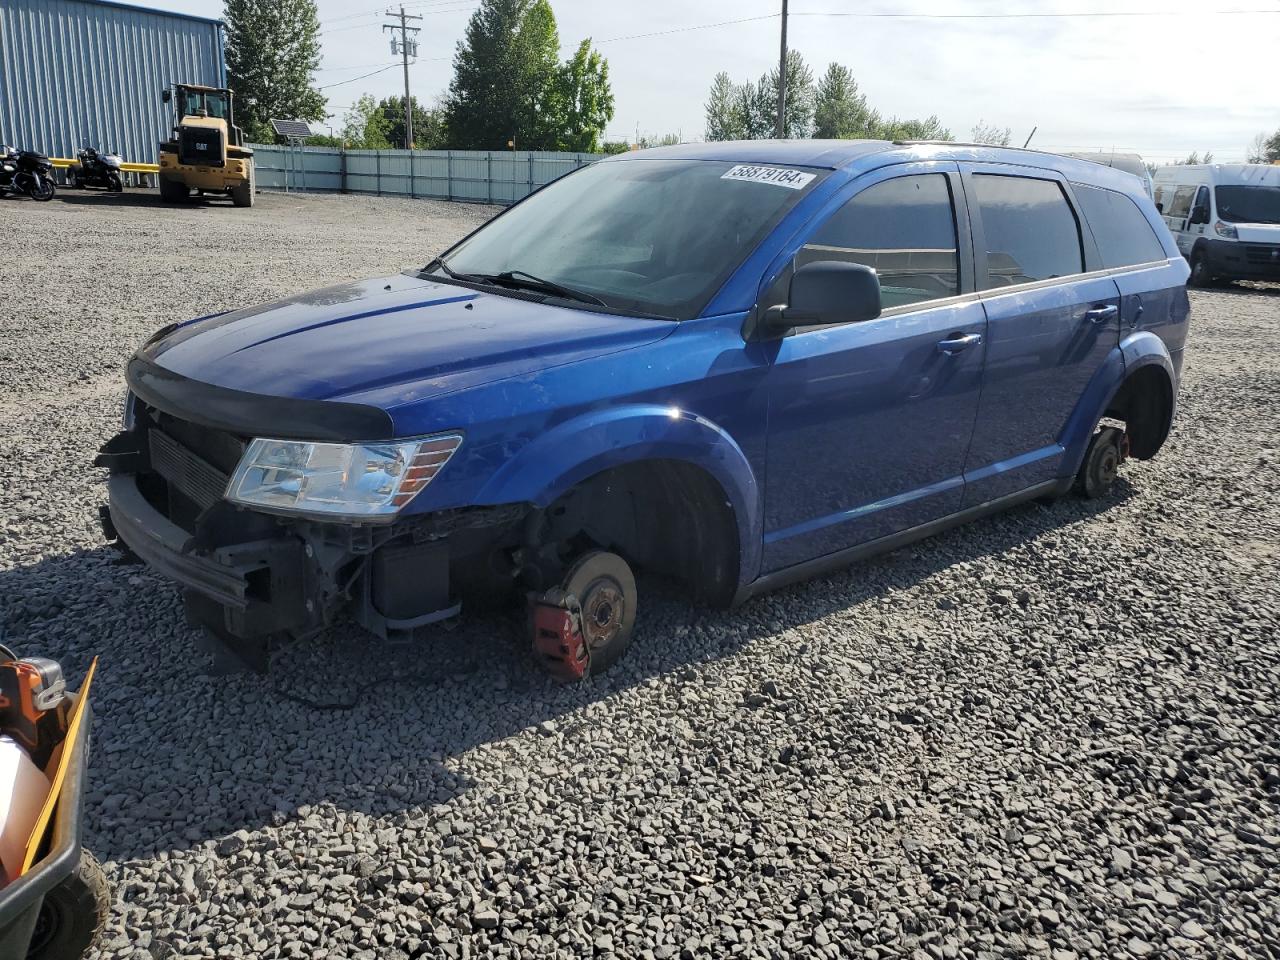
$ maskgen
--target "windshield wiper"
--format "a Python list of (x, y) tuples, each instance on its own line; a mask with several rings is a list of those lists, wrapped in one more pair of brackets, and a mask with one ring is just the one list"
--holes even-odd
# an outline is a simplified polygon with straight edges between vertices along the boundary
[(563, 298), (604, 307), (609, 305), (602, 299), (589, 293), (571, 288), (558, 283), (541, 278), (522, 270), (510, 270), (495, 274), (473, 274), (456, 272), (447, 266), (443, 259), (437, 258), (427, 265), (423, 270), (430, 270), (438, 267), (451, 279), (482, 284), (497, 285), (546, 293)]
[(609, 306), (604, 300), (592, 294), (574, 289), (555, 282), (543, 279), (522, 270), (509, 270), (497, 274), (489, 275), (475, 275), (477, 279), (517, 288), (544, 292), (567, 299), (604, 307)]

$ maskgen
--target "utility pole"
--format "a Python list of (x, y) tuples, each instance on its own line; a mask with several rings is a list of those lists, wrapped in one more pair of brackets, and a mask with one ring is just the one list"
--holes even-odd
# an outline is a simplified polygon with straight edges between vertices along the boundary
[(782, 0), (781, 25), (781, 44), (776, 129), (775, 134), (777, 139), (784, 139), (786, 135), (785, 114), (787, 87), (787, 62), (788, 58), (787, 37), (788, 15), (788, 0)]
[[(405, 89), (404, 99), (406, 136), (405, 137), (405, 149), (412, 149), (414, 144), (409, 76), (409, 57), (417, 57), (417, 34), (421, 28), (407, 26), (408, 20), (423, 20), (422, 15), (407, 15), (402, 4), (398, 13), (391, 10), (386, 11), (386, 16), (399, 20), (399, 24), (384, 24), (382, 29), (401, 32), (398, 44), (393, 35), (392, 42), (393, 56), (398, 51), (402, 57)], [(410, 33), (414, 34), (414, 39), (409, 38)]]

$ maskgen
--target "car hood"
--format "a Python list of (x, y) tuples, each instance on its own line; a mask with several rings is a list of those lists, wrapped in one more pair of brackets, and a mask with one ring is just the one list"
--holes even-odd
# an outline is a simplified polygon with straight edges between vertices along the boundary
[(1235, 223), (1239, 240), (1247, 242), (1270, 243), (1280, 243), (1280, 224)]
[(661, 339), (676, 327), (673, 322), (604, 314), (482, 292), (406, 274), (333, 286), (253, 308), (198, 319), (163, 330), (140, 350), (141, 356), (182, 377), (233, 390), (299, 399), (354, 400), (386, 409), (494, 381), (533, 373), (551, 366), (598, 357)]

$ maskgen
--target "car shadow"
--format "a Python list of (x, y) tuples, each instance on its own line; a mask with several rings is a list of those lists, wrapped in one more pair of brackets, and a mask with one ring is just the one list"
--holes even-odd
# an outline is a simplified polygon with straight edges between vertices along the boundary
[[(702, 666), (813, 620), (853, 610), (914, 585), (951, 566), (1001, 552), (1103, 513), (1135, 495), (1123, 477), (1104, 500), (1027, 504), (825, 576), (753, 600), (734, 611), (693, 607), (675, 586), (652, 576), (640, 581), (645, 607), (630, 651), (611, 672), (574, 685), (557, 685), (536, 668), (517, 613), (487, 612), (426, 633), (412, 644), (385, 644), (346, 624), (274, 653), (270, 675), (211, 676), (195, 631), (184, 623), (175, 588), (143, 567), (121, 563), (115, 550), (103, 545), (0, 572), (0, 631), (19, 655), (46, 655), (62, 661), (70, 686), (77, 687), (93, 656), (101, 658), (93, 693), (93, 758), (85, 810), (87, 845), (103, 860), (123, 861), (183, 849), (245, 829), (281, 824), (324, 810), (383, 817), (406, 813), (431, 820), (448, 815), (449, 802), (474, 787), (459, 762), (474, 748), (516, 736), (573, 737), (590, 734), (580, 709), (658, 677), (695, 682)], [(921, 616), (941, 615), (930, 602)]]

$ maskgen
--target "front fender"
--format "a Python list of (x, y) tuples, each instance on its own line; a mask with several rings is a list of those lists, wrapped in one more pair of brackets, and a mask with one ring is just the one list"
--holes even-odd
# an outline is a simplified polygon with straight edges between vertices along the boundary
[[(1172, 386), (1177, 384), (1177, 374), (1165, 343), (1154, 333), (1148, 330), (1140, 330), (1129, 335), (1109, 354), (1088, 385), (1063, 431), (1059, 441), (1065, 449), (1059, 477), (1064, 479), (1074, 476), (1079, 469), (1095, 427), (1127, 379), (1143, 367), (1155, 365), (1164, 370)], [(1173, 389), (1174, 403), (1170, 407), (1171, 418), (1177, 391)]]
[(738, 529), (740, 549), (739, 581), (752, 580), (758, 571), (761, 543), (761, 492), (750, 463), (737, 442), (713, 422), (682, 409), (648, 404), (614, 407), (593, 411), (563, 422), (526, 445), (488, 480), (474, 502), (488, 504), (528, 502), (545, 508), (582, 481), (606, 470), (646, 460), (675, 460), (704, 469), (720, 484), (731, 506)]

